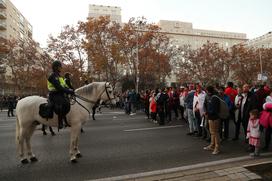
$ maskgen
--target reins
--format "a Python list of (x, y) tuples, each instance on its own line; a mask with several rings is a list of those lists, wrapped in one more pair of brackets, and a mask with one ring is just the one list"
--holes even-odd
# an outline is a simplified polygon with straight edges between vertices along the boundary
[[(76, 95), (71, 98), (82, 107), (83, 107), (88, 113), (90, 117), (90, 111), (83, 105), (78, 101), (76, 99), (77, 96), (79, 99), (78, 95)], [(83, 97), (82, 96), (82, 98), (83, 98)], [(80, 97), (80, 99), (81, 99), (81, 98)], [(85, 98), (84, 97), (84, 99), (85, 99)]]

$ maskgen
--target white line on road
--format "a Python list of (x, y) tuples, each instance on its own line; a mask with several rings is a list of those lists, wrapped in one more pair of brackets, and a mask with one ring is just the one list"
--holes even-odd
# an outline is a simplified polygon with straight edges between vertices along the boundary
[(0, 124), (0, 128), (6, 128), (11, 127), (15, 127), (15, 124)]
[(160, 129), (164, 129), (175, 128), (184, 126), (182, 125), (174, 125), (176, 126), (171, 126), (157, 127), (145, 128), (141, 128), (135, 129), (123, 130), (126, 132), (139, 131), (154, 130)]
[(115, 114), (113, 115), (120, 114), (126, 114), (123, 112), (103, 112), (101, 113), (96, 113), (95, 116), (101, 116), (106, 115), (110, 115)]

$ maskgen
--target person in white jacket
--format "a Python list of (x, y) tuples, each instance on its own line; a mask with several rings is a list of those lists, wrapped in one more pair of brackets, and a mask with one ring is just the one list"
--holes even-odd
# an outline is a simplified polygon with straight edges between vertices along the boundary
[(193, 106), (193, 110), (195, 118), (197, 121), (197, 126), (198, 132), (197, 136), (200, 137), (202, 136), (202, 130), (201, 125), (202, 117), (204, 116), (205, 110), (204, 105), (206, 94), (206, 93), (199, 84), (196, 89), (196, 91), (194, 97)]

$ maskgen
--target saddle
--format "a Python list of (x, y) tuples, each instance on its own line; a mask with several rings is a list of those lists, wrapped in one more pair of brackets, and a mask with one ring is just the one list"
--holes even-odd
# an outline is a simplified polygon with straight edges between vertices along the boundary
[(44, 118), (49, 119), (53, 118), (54, 112), (58, 115), (58, 128), (61, 129), (63, 128), (63, 120), (65, 124), (65, 127), (70, 127), (70, 125), (68, 123), (65, 115), (70, 111), (70, 104), (71, 103), (63, 101), (65, 102), (61, 104), (53, 104), (49, 102), (48, 103), (44, 103), (39, 106), (39, 115)]
[(46, 118), (49, 119), (53, 118), (53, 114), (54, 110), (53, 109), (53, 105), (48, 103), (44, 103), (40, 105), (39, 108), (39, 114), (42, 118)]

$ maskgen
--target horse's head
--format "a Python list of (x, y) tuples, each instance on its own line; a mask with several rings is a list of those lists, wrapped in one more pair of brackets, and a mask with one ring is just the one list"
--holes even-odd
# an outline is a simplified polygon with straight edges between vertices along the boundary
[(115, 105), (116, 103), (116, 102), (114, 94), (113, 87), (109, 82), (105, 82), (104, 85), (104, 90), (102, 94), (101, 95), (100, 100), (101, 100), (107, 104), (111, 104)]

